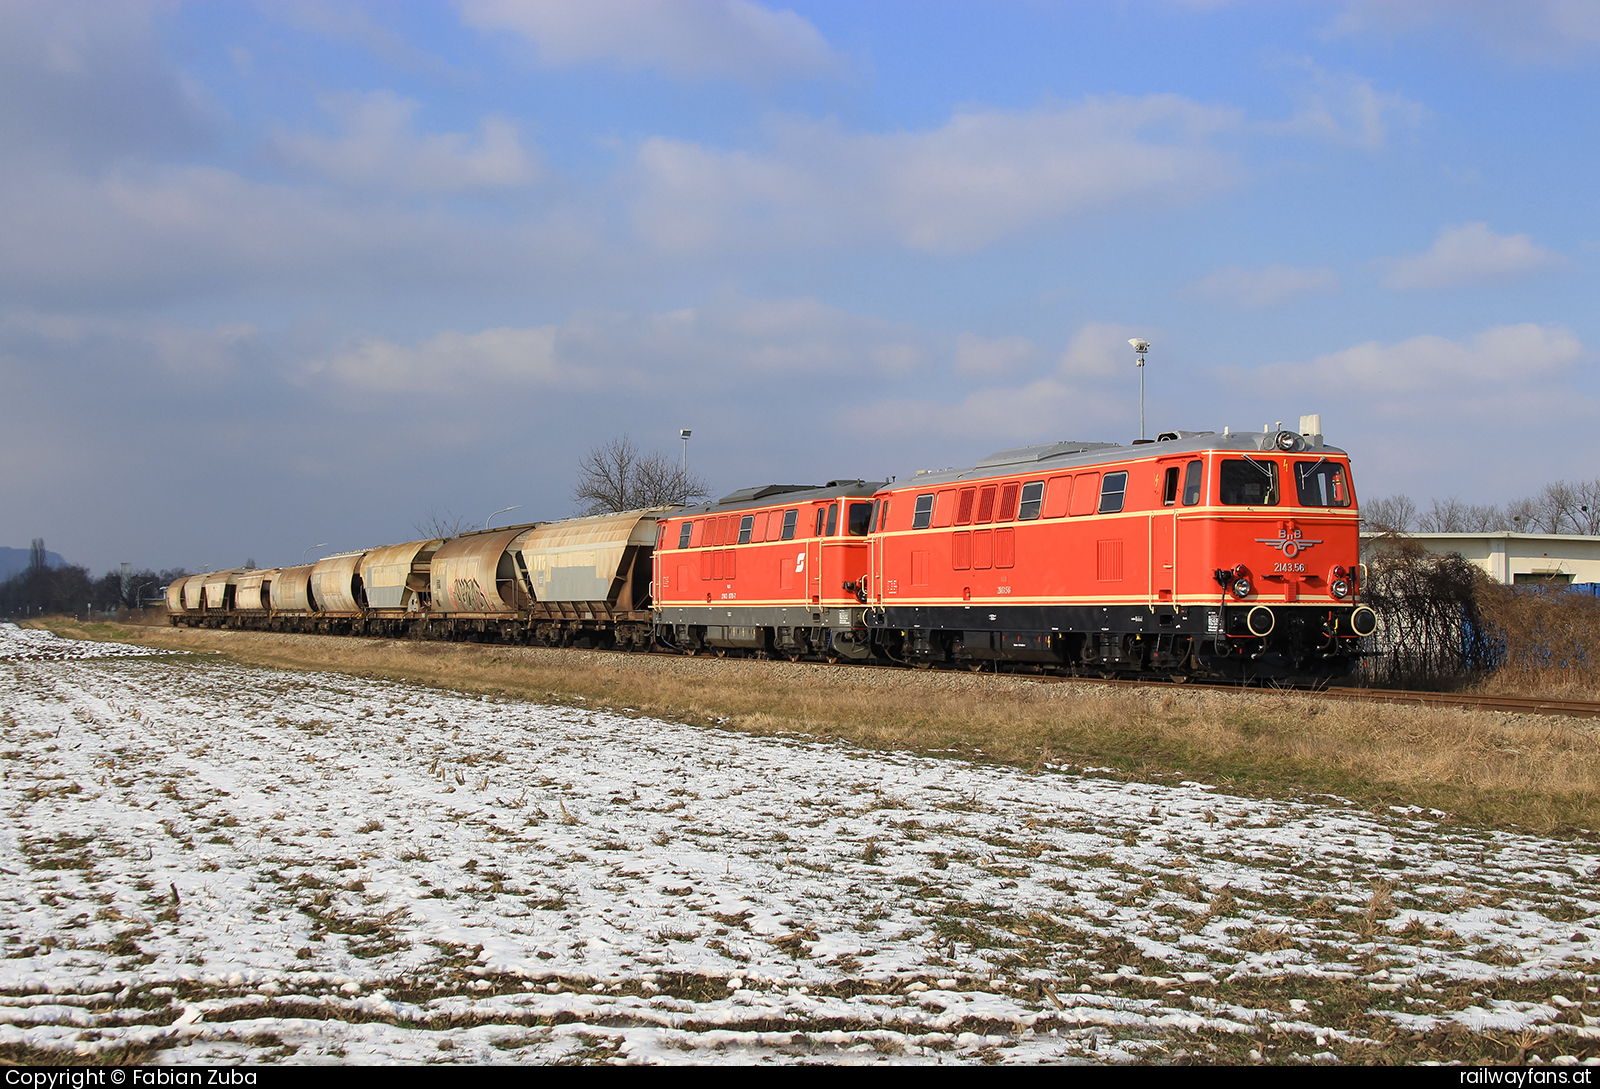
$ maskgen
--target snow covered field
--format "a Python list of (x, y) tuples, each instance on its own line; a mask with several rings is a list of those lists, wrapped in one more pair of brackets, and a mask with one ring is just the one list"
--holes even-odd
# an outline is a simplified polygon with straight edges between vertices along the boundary
[(606, 711), (492, 700), (346, 676), (278, 672), (112, 644), (72, 642), (0, 625), (0, 1048), (140, 1055), (159, 1061), (897, 1061), (1372, 1061), (1466, 1033), (1566, 1063), (1600, 1048), (1600, 852), (1588, 844), (1437, 825), (1425, 812), (1363, 812), (1329, 796), (1281, 803), (1230, 796), (1204, 786), (1132, 784), (1082, 768), (1011, 769), (799, 739), (770, 739)]

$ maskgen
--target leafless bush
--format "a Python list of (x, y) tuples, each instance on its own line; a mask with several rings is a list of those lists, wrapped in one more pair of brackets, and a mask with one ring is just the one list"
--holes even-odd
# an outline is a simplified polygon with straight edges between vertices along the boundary
[(1496, 649), (1495, 686), (1515, 690), (1544, 692), (1567, 689), (1600, 690), (1600, 615), (1600, 598), (1561, 586), (1509, 587), (1486, 584), (1479, 589), (1486, 630)]
[(1417, 542), (1400, 537), (1385, 537), (1374, 543), (1362, 599), (1378, 613), (1379, 627), (1372, 639), (1371, 680), (1411, 687), (1453, 687), (1486, 674), (1495, 661), (1495, 649), (1484, 626), (1479, 599), (1488, 583), (1481, 571), (1457, 554), (1438, 556), (1427, 553)]

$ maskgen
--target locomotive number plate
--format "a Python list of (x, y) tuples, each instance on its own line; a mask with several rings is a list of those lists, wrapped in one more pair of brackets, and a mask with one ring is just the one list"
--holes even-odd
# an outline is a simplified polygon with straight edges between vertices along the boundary
[(1274, 572), (1299, 573), (1304, 573), (1307, 566), (1303, 563), (1276, 563), (1274, 566)]

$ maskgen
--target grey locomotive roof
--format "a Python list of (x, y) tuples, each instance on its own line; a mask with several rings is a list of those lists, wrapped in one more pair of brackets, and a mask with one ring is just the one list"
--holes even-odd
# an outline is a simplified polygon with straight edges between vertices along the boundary
[[(912, 478), (895, 482), (895, 489), (921, 489), (960, 481), (1026, 474), (1051, 473), (1104, 463), (1211, 450), (1283, 453), (1274, 446), (1278, 431), (1219, 434), (1209, 431), (1174, 431), (1162, 433), (1156, 440), (1124, 446), (1113, 443), (1069, 441), (1013, 448), (989, 455), (970, 468), (957, 468), (919, 472)], [(1324, 445), (1307, 446), (1299, 455), (1345, 454), (1344, 450)]]
[(769, 485), (738, 490), (711, 504), (685, 508), (675, 513), (672, 517), (691, 517), (709, 513), (782, 504), (797, 504), (841, 497), (856, 497), (869, 498), (886, 485), (884, 481), (836, 480), (822, 486), (808, 485)]

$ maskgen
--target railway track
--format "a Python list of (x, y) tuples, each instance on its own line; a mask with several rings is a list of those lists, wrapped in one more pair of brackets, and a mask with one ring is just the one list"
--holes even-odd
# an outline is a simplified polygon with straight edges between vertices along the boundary
[[(1185, 681), (1180, 684), (1185, 689), (1230, 692), (1280, 691), (1318, 699), (1352, 702), (1369, 702), (1579, 718), (1600, 718), (1600, 701), (1554, 699), (1537, 697), (1497, 696), (1367, 688), (1354, 686), (1265, 688), (1231, 684)], [(999, 675), (1018, 677), (1043, 683), (1074, 683), (1132, 687), (1170, 687), (1175, 682), (1150, 679), (1003, 673)], [(884, 669), (893, 668), (873, 663), (856, 663), (841, 659), (826, 668)], [(345, 636), (340, 637), (388, 642), (390, 637), (370, 636)], [(657, 648), (652, 653), (678, 655), (679, 651)], [(476, 644), (491, 648), (502, 644)], [(823, 661), (810, 663), (823, 667)], [(638, 652), (612, 651), (625, 654)]]

